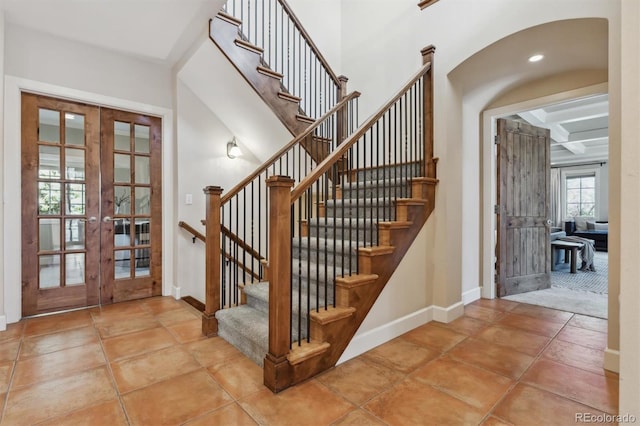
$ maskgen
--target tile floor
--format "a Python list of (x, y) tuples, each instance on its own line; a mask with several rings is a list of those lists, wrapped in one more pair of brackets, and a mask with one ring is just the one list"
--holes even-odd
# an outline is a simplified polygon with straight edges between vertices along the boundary
[(183, 302), (163, 297), (21, 321), (0, 334), (0, 424), (5, 425), (166, 425), (331, 425), (475, 425), (546, 425), (575, 423), (575, 413), (617, 414), (618, 376), (602, 369), (607, 324), (604, 320), (502, 300), (481, 300), (467, 306), (463, 317), (449, 324), (429, 323), (345, 363), (309, 381), (276, 395), (262, 386), (262, 370), (220, 338), (203, 339), (200, 333), (199, 313)]

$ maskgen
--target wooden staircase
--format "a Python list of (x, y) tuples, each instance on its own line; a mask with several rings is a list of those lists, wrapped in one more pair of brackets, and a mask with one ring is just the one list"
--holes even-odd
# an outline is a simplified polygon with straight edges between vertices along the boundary
[[(302, 98), (291, 93), (283, 83), (283, 74), (273, 70), (263, 58), (264, 49), (251, 43), (243, 33), (241, 29), (242, 21), (221, 10), (210, 22), (209, 37), (269, 107), (294, 137), (299, 135), (315, 122), (317, 117), (313, 117), (301, 107)], [(316, 135), (311, 136), (301, 144), (314, 161), (319, 162), (327, 157), (326, 141)], [(343, 76), (335, 77), (335, 72), (328, 70), (332, 80), (330, 84), (335, 85), (335, 100), (339, 101), (347, 94), (346, 90), (347, 78)]]
[[(263, 367), (265, 385), (276, 392), (307, 379), (335, 365), (433, 210), (435, 197), (437, 160), (433, 154), (433, 80), (432, 75), (433, 47), (422, 49), (423, 66), (398, 93), (359, 127), (355, 116), (358, 93), (346, 94), (346, 78), (335, 76), (285, 2), (275, 0), (293, 20), (295, 26), (323, 68), (331, 87), (328, 91), (310, 94), (313, 103), (299, 96), (306, 73), (291, 77), (277, 71), (278, 54), (272, 68), (268, 62), (275, 55), (258, 46), (260, 37), (245, 37), (240, 19), (224, 11), (210, 21), (210, 38), (270, 107), (295, 138), (225, 195), (220, 187), (206, 187), (206, 301), (203, 316), (203, 334), (222, 336)], [(225, 10), (234, 10), (242, 0), (230, 0)], [(285, 80), (293, 83), (290, 90), (285, 87)], [(245, 5), (240, 4), (241, 16)]]

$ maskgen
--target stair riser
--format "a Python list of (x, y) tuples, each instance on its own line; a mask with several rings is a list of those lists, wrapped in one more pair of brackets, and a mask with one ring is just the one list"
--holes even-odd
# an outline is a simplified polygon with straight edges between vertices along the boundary
[[(298, 294), (297, 292), (293, 294), (292, 307), (292, 314), (294, 323), (294, 327), (297, 331), (297, 318), (299, 317), (298, 312), (302, 312), (303, 326), (306, 321), (307, 315), (307, 297), (306, 292), (302, 292), (302, 310), (298, 309)], [(258, 297), (254, 297), (248, 294), (247, 297), (247, 305), (263, 313), (267, 318), (269, 309), (268, 300)], [(312, 293), (309, 301), (311, 310), (315, 310), (317, 305), (315, 293)], [(325, 306), (325, 301), (322, 296), (319, 301), (321, 309)], [(330, 293), (330, 300), (327, 301), (327, 305), (332, 305), (333, 301), (332, 294)], [(306, 336), (306, 326), (302, 335), (304, 339)], [(297, 280), (294, 284), (294, 288), (297, 288)], [(324, 293), (324, 289), (321, 289), (321, 293)], [(293, 336), (297, 336), (297, 332), (295, 332)]]
[(264, 358), (268, 351), (268, 347), (262, 347), (256, 342), (248, 338), (225, 321), (218, 322), (218, 336), (222, 338), (239, 350), (261, 367), (263, 367)]
[(369, 181), (381, 179), (388, 179), (404, 177), (415, 177), (423, 175), (418, 164), (411, 164), (409, 165), (393, 166), (389, 166), (382, 168), (358, 170), (356, 174), (356, 180), (361, 181)]
[(353, 241), (358, 241), (360, 246), (364, 245), (368, 246), (377, 244), (377, 229), (373, 229), (370, 227), (361, 226), (358, 230), (355, 226), (353, 228), (345, 227), (337, 227), (334, 232), (334, 227), (328, 227), (323, 225), (317, 226), (311, 221), (308, 228), (309, 233), (312, 237), (331, 238), (341, 239), (345, 239)]
[(410, 190), (407, 185), (397, 186), (382, 186), (374, 187), (362, 185), (358, 187), (355, 185), (350, 185), (342, 188), (342, 199), (353, 199), (390, 198), (394, 197), (399, 198), (406, 198), (410, 196)]
[(395, 207), (388, 205), (376, 205), (376, 201), (367, 200), (359, 206), (346, 206), (348, 207), (338, 206), (334, 207), (330, 206), (325, 206), (325, 217), (336, 218), (359, 218), (376, 219), (388, 221), (395, 220)]
[[(297, 247), (292, 247), (292, 254), (294, 259), (300, 259), (303, 263), (303, 267), (306, 267), (307, 260), (320, 265), (327, 265), (332, 268), (335, 265), (339, 267), (343, 265), (348, 265), (350, 257), (354, 265), (357, 260), (357, 256), (355, 243), (353, 244), (351, 257), (339, 250), (333, 251), (332, 246), (328, 246), (326, 249), (321, 245), (318, 249), (313, 245), (311, 249), (303, 247), (300, 251)], [(297, 263), (294, 260), (294, 265)]]

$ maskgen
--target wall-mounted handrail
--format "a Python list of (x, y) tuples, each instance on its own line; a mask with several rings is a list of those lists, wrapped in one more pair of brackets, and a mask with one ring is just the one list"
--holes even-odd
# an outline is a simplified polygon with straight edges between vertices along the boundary
[(252, 173), (241, 181), (222, 197), (221, 202), (225, 204), (236, 195), (258, 176), (283, 157), (286, 152), (291, 150), (292, 147), (300, 143), (313, 132), (328, 118), (343, 108), (347, 104), (361, 95), (360, 92), (354, 91), (349, 94), (307, 128), (307, 129), (281, 148)]
[(193, 242), (194, 244), (196, 239), (206, 243), (206, 239), (204, 235), (191, 226), (185, 222), (183, 221), (179, 221), (178, 226), (183, 229), (192, 234)]
[(418, 6), (421, 10), (427, 8), (427, 7), (432, 5), (439, 1), (440, 0), (423, 0), (418, 3)]

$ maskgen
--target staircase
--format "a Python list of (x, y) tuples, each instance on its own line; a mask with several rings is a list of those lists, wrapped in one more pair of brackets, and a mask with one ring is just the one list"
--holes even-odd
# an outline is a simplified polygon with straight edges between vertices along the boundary
[[(224, 11), (210, 22), (211, 38), (295, 137), (270, 159), (226, 194), (220, 187), (205, 187), (207, 200), (206, 225), (206, 301), (203, 316), (203, 335), (220, 335), (264, 368), (265, 385), (276, 393), (334, 366), (434, 208), (437, 160), (433, 155), (431, 66), (435, 48), (422, 49), (423, 66), (393, 97), (359, 127), (356, 114), (359, 93), (346, 94), (346, 78), (336, 78), (291, 11), (294, 26), (324, 71), (315, 75), (329, 84), (318, 84), (305, 66), (289, 75), (277, 68), (280, 62), (288, 72), (293, 68), (277, 46), (285, 37), (275, 34), (275, 49), (270, 37), (250, 22), (258, 7), (271, 18), (271, 1), (267, 10), (264, 2), (230, 0)], [(273, 0), (285, 13), (291, 12), (285, 1)], [(303, 44), (301, 40), (290, 49), (301, 53)]]

